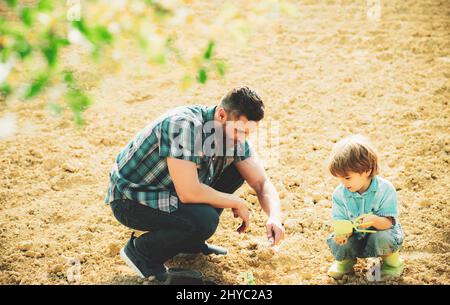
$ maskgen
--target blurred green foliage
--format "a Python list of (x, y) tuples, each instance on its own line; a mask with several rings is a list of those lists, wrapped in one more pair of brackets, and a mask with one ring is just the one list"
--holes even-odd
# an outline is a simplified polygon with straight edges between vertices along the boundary
[[(71, 28), (77, 30), (90, 45), (91, 54), (94, 60), (103, 56), (102, 48), (114, 46), (118, 33), (113, 34), (106, 25), (89, 23), (83, 16), (76, 20), (65, 20), (61, 23), (61, 15), (57, 15), (59, 6), (66, 1), (43, 0), (22, 4), (14, 0), (0, 0), (0, 9), (6, 10), (6, 16), (0, 16), (0, 102), (17, 93), (16, 97), (25, 100), (30, 100), (44, 93), (47, 88), (63, 83), (65, 92), (61, 96), (64, 100), (64, 104), (49, 102), (50, 109), (55, 113), (60, 114), (66, 108), (72, 110), (74, 122), (79, 125), (84, 124), (83, 113), (93, 102), (86, 92), (78, 86), (72, 71), (67, 71), (60, 68), (62, 50), (72, 44), (68, 34)], [(209, 41), (198, 64), (197, 81), (202, 84), (207, 82), (210, 70), (223, 77), (225, 73), (225, 65), (222, 61), (214, 59), (214, 41)], [(173, 14), (174, 12), (166, 8), (159, 2), (152, 0), (140, 0), (146, 5), (145, 10), (153, 10), (154, 15), (160, 18)], [(165, 49), (179, 57), (180, 51), (173, 46), (173, 37), (166, 37)], [(152, 55), (153, 62), (157, 64), (163, 64), (167, 62), (167, 55), (161, 52)], [(20, 81), (15, 84), (11, 80), (13, 72), (24, 74), (25, 69), (28, 80)], [(39, 63), (43, 58), (45, 65), (36, 64), (36, 69), (29, 71), (24, 68), (26, 61)], [(148, 41), (136, 34), (138, 44), (144, 49), (149, 49)], [(188, 83), (193, 77), (185, 76), (182, 81)]]

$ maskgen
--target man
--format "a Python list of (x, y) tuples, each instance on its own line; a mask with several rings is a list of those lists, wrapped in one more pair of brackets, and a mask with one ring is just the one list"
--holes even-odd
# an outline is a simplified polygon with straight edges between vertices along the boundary
[(267, 236), (276, 246), (284, 236), (284, 229), (281, 223), (280, 206), (278, 194), (257, 157), (253, 152), (246, 138), (256, 128), (256, 123), (264, 117), (264, 105), (257, 93), (247, 87), (231, 89), (223, 98), (218, 106), (183, 106), (164, 114), (137, 134), (118, 155), (110, 175), (110, 184), (105, 202), (110, 204), (114, 215), (122, 224), (130, 228), (146, 232), (138, 237), (132, 236), (120, 253), (125, 262), (142, 277), (155, 277), (161, 281), (165, 280), (167, 272), (164, 262), (180, 253), (197, 253), (226, 255), (227, 249), (206, 243), (216, 230), (222, 210), (226, 208), (232, 209), (234, 216), (242, 219), (242, 224), (237, 231), (241, 233), (245, 232), (249, 225), (249, 215), (245, 201), (233, 193), (246, 181), (255, 191), (262, 208), (269, 217), (266, 224)]

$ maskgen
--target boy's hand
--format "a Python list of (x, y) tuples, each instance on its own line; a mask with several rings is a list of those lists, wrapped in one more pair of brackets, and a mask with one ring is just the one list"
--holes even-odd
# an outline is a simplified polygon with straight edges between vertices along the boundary
[(359, 223), (361, 224), (366, 223), (370, 223), (366, 225), (359, 225), (356, 227), (363, 229), (370, 227), (373, 227), (378, 230), (383, 230), (390, 229), (394, 224), (395, 223), (393, 217), (386, 217), (374, 215), (366, 215), (360, 219)]
[[(370, 215), (365, 215), (364, 217), (360, 219), (359, 223), (358, 228), (365, 229), (371, 227), (375, 227), (379, 219), (379, 217), (375, 215), (372, 215), (368, 214)], [(360, 225), (365, 223), (369, 223), (365, 225)]]
[(347, 243), (348, 239), (352, 234), (350, 233), (346, 234), (340, 235), (335, 235), (334, 237), (334, 241), (339, 245), (343, 245)]

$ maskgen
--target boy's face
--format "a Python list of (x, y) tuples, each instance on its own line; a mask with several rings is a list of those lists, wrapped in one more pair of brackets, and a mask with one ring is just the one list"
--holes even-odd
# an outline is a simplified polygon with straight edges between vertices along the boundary
[(359, 173), (358, 173), (350, 171), (344, 176), (337, 176), (337, 177), (340, 181), (349, 191), (354, 192), (364, 192), (369, 187), (371, 179), (370, 178), (370, 171)]

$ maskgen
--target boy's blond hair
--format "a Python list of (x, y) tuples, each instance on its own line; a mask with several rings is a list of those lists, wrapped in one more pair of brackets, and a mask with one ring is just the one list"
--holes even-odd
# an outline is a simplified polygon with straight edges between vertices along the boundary
[(330, 159), (328, 169), (333, 176), (340, 176), (342, 177), (347, 176), (349, 171), (360, 173), (371, 171), (370, 178), (378, 174), (378, 158), (375, 150), (369, 140), (361, 135), (352, 135), (345, 138), (336, 143), (333, 149)]

